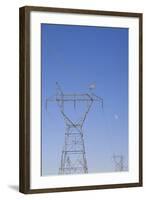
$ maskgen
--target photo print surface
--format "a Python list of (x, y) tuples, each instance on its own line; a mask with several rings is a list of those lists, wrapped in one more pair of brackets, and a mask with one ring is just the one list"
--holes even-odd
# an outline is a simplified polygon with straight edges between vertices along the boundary
[(52, 24), (41, 24), (41, 176), (60, 175), (73, 175), (78, 174), (118, 172), (128, 171), (128, 28), (101, 27), (93, 26), (66, 25)]

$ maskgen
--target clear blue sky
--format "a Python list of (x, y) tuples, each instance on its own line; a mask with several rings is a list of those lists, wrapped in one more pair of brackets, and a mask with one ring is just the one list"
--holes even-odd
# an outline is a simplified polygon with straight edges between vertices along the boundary
[(41, 24), (41, 48), (42, 91), (42, 175), (58, 174), (58, 170), (60, 166), (61, 151), (64, 144), (64, 139), (65, 125), (63, 119), (55, 102), (48, 103), (48, 108), (46, 111), (45, 104), (46, 98), (53, 96), (55, 93), (56, 87), (55, 82), (58, 81), (62, 87), (64, 93), (83, 92), (88, 92), (88, 87), (92, 82), (96, 83), (95, 93), (104, 99), (104, 110), (101, 109), (99, 105), (94, 104), (86, 120), (84, 128), (84, 135), (87, 161), (89, 173), (102, 172), (109, 172), (114, 171), (114, 167), (112, 158), (113, 154), (123, 154), (125, 161), (125, 165), (128, 166), (128, 29), (124, 28), (96, 27), (65, 25)]

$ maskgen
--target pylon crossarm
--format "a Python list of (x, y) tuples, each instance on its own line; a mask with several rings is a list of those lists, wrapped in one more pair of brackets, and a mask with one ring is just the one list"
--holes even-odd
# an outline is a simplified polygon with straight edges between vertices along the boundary
[(94, 95), (94, 96), (91, 95), (87, 93), (77, 94), (76, 93), (70, 94), (66, 94), (60, 93), (56, 95), (56, 101), (63, 101), (61, 100), (66, 101), (89, 101), (93, 100), (95, 101), (99, 101), (100, 97)]
[(48, 102), (54, 102), (55, 98), (54, 96), (52, 97), (46, 98), (45, 105), (46, 111), (48, 107)]
[(49, 98), (47, 98), (46, 103), (46, 108), (49, 101), (50, 102), (56, 101), (61, 110), (64, 110), (64, 102), (71, 102), (75, 103), (80, 102), (86, 102), (90, 103), (92, 101), (99, 101), (97, 102), (101, 103), (103, 109), (103, 100), (102, 98), (98, 96), (93, 93), (91, 93), (91, 95), (87, 93), (79, 94), (63, 94), (62, 90), (58, 89), (58, 93), (57, 91), (56, 96)]
[(101, 103), (102, 109), (103, 107), (103, 98), (100, 97), (93, 93), (90, 94), (93, 96), (94, 101), (99, 101), (97, 102)]

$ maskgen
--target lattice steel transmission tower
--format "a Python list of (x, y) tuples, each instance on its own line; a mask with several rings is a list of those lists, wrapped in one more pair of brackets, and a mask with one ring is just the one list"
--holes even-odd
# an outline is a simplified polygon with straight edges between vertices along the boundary
[(120, 171), (124, 171), (124, 156), (122, 155), (113, 155), (113, 158), (115, 166), (115, 171), (118, 171), (116, 172)]
[[(56, 94), (54, 99), (47, 99), (48, 101), (52, 100), (56, 102), (64, 119), (65, 125), (66, 126), (65, 131), (65, 137), (64, 146), (62, 150), (60, 166), (59, 170), (59, 174), (73, 174), (88, 173), (88, 169), (86, 155), (85, 148), (83, 131), (83, 127), (84, 123), (93, 103), (93, 102), (97, 101), (103, 108), (103, 99), (100, 97), (95, 95), (92, 91), (93, 88), (94, 90), (94, 84), (90, 85), (90, 92), (77, 94), (78, 93), (65, 94), (62, 90), (59, 84), (56, 81)], [(82, 110), (81, 118), (77, 119), (78, 115), (77, 117), (75, 113), (75, 119), (72, 118), (67, 112), (65, 108), (67, 104), (69, 104), (70, 102), (73, 106), (73, 107), (75, 111), (78, 104), (84, 104), (84, 108), (80, 109)], [(69, 108), (68, 110), (70, 112), (71, 112)]]

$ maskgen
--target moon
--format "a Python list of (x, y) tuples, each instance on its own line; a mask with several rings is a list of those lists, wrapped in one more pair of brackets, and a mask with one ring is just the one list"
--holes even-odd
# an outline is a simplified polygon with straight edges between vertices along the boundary
[(116, 120), (120, 119), (119, 118), (118, 114), (114, 114), (115, 121)]

